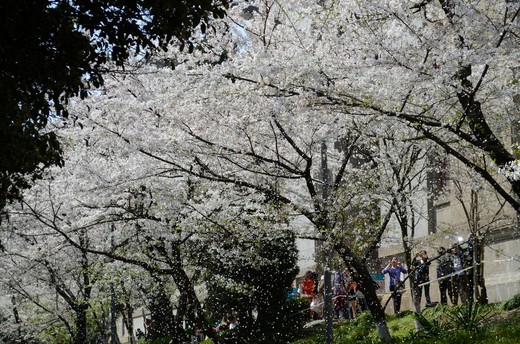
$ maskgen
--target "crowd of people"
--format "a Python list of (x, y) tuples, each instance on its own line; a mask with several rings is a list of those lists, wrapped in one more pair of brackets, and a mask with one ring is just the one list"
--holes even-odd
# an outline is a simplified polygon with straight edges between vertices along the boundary
[(366, 301), (363, 293), (358, 289), (358, 285), (352, 276), (348, 268), (343, 268), (345, 270), (334, 273), (333, 293), (334, 297), (334, 317), (337, 318), (341, 316), (346, 319), (352, 319), (356, 318), (359, 311), (363, 311), (367, 309)]
[[(449, 250), (441, 246), (438, 251), (438, 256), (434, 258), (437, 262), (436, 270), (440, 296), (440, 303), (444, 305), (448, 305), (448, 299), (453, 306), (459, 304), (459, 298), (462, 303), (466, 303), (471, 301), (473, 297), (474, 286), (473, 275), (473, 249), (471, 243), (467, 242), (465, 248), (463, 244), (455, 243)], [(423, 292), (425, 297), (426, 307), (434, 306), (438, 302), (432, 302), (430, 295), (430, 268), (431, 262), (425, 250), (421, 250), (416, 254), (411, 272), (394, 257), (381, 272), (389, 275), (389, 288), (393, 301), (394, 311), (396, 315), (400, 312), (401, 300), (404, 289), (404, 282), (403, 275), (413, 272), (414, 282), (414, 286), (412, 290), (415, 302), (420, 309)]]
[[(410, 269), (400, 263), (397, 257), (393, 257), (381, 272), (389, 276), (389, 289), (391, 293), (390, 297), (393, 301), (394, 311), (397, 315), (400, 311), (402, 295), (404, 289), (405, 275), (412, 275), (414, 281), (412, 290), (415, 304), (420, 306), (424, 294), (426, 307), (433, 306), (438, 302), (432, 302), (430, 295), (430, 268), (433, 260), (437, 261), (436, 270), (441, 304), (447, 305), (449, 300), (452, 305), (458, 305), (459, 299), (463, 303), (472, 302), (474, 285), (473, 276), (473, 249), (470, 240), (463, 245), (459, 243), (455, 244), (449, 249), (440, 246), (437, 257), (430, 260), (426, 251), (422, 250), (417, 253)], [(366, 300), (362, 291), (358, 289), (358, 283), (347, 267), (346, 267), (337, 271), (332, 271), (331, 282), (331, 293), (333, 297), (333, 314), (335, 319), (355, 319), (360, 313), (368, 309)], [(309, 304), (309, 320), (318, 320), (323, 318), (324, 312), (325, 284), (324, 275), (319, 278), (316, 272), (308, 270), (300, 284), (293, 284), (287, 295), (288, 298), (302, 298), (307, 300)], [(213, 326), (218, 336), (238, 327), (240, 322), (233, 314), (227, 314)], [(205, 337), (200, 330), (194, 329), (192, 337), (192, 343), (198, 343)], [(146, 332), (150, 332), (152, 325), (151, 318), (147, 317), (145, 324)], [(140, 339), (146, 338), (145, 332), (137, 328), (136, 337)]]
[[(428, 253), (424, 250), (418, 251), (409, 268), (400, 263), (397, 257), (393, 257), (380, 273), (389, 275), (389, 283), (390, 297), (393, 301), (395, 315), (400, 313), (401, 307), (402, 294), (405, 290), (406, 275), (413, 276), (413, 300), (419, 312), (424, 295), (426, 308), (439, 304), (447, 305), (449, 301), (453, 305), (471, 302), (474, 290), (473, 271), (473, 248), (470, 240), (464, 243), (455, 243), (448, 249), (441, 247), (437, 250), (438, 255), (432, 259), (428, 258)], [(334, 318), (354, 319), (362, 311), (367, 310), (367, 304), (363, 292), (358, 289), (358, 285), (347, 267), (341, 270), (332, 272), (332, 289)], [(317, 320), (323, 318), (324, 292), (324, 276), (318, 277), (317, 273), (309, 270), (305, 274), (303, 279), (298, 286), (294, 285), (288, 294), (290, 298), (301, 297), (308, 300), (309, 306), (309, 320)], [(437, 261), (436, 272), (440, 298), (439, 302), (433, 302), (430, 293), (430, 269), (432, 261)]]
[[(438, 251), (438, 256), (433, 259), (437, 261), (436, 271), (440, 294), (440, 304), (448, 305), (448, 299), (453, 305), (457, 305), (460, 299), (462, 303), (468, 302), (473, 294), (473, 277), (472, 273), (473, 261), (472, 247), (468, 243), (465, 248), (460, 244), (454, 244), (449, 250), (441, 246)], [(410, 269), (400, 263), (397, 257), (393, 257), (381, 272), (389, 275), (389, 287), (393, 301), (394, 311), (397, 315), (400, 311), (402, 295), (405, 280), (404, 275), (413, 274), (414, 286), (412, 290), (416, 303), (420, 306), (424, 294), (426, 307), (433, 306), (438, 302), (432, 302), (430, 294), (430, 269), (432, 261), (424, 249), (417, 253)], [(347, 267), (346, 267), (337, 271), (332, 271), (331, 282), (331, 290), (333, 297), (333, 313), (335, 319), (355, 319), (360, 312), (367, 310), (367, 304), (363, 292), (358, 289), (358, 284)], [(294, 284), (287, 294), (288, 298), (302, 298), (307, 300), (309, 304), (309, 320), (318, 320), (323, 318), (323, 309), (325, 293), (324, 276), (320, 276), (315, 272), (310, 270), (305, 273), (303, 280), (298, 284)], [(239, 322), (233, 315), (229, 314), (222, 318), (215, 326), (215, 331), (219, 334), (237, 327)]]
[(215, 324), (215, 331), (219, 334), (223, 333), (223, 331), (230, 330), (232, 330), (238, 327), (239, 323), (237, 319), (234, 315), (230, 314), (226, 314), (220, 321)]
[(452, 305), (457, 305), (460, 299), (462, 304), (473, 301), (474, 286), (473, 273), (474, 260), (473, 262), (473, 249), (470, 243), (465, 248), (461, 245), (455, 244), (450, 250), (440, 247), (439, 252), (439, 256), (437, 268), (437, 277), (439, 281), (440, 302), (447, 305), (448, 297)]
[[(342, 270), (332, 272), (332, 289), (334, 312), (334, 316), (337, 320), (341, 317), (345, 319), (352, 319), (356, 318), (358, 313), (367, 309), (366, 301), (363, 293), (358, 288), (358, 284), (351, 275), (347, 267)], [(291, 296), (300, 296), (308, 300), (310, 307), (309, 317), (313, 320), (317, 320), (323, 318), (323, 308), (325, 293), (324, 276), (318, 279), (318, 273), (308, 270), (297, 291), (294, 291)]]

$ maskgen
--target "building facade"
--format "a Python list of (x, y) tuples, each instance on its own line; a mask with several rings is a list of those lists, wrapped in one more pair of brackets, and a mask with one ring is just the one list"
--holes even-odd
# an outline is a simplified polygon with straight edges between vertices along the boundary
[[(412, 256), (420, 250), (426, 250), (429, 254), (430, 259), (435, 258), (439, 249), (443, 247), (449, 250), (453, 246), (458, 244), (467, 245), (468, 239), (477, 237), (481, 241), (479, 257), (473, 262), (474, 269), (482, 272), (485, 289), (478, 288), (475, 297), (482, 297), (483, 293), (487, 294), (487, 300), (491, 303), (506, 301), (520, 292), (520, 234), (516, 212), (506, 203), (484, 182), (479, 182), (463, 165), (444, 156), (440, 160), (438, 155), (435, 160), (439, 168), (429, 171), (422, 190), (418, 192), (417, 202), (421, 203), (416, 209), (420, 210), (419, 216), (420, 220), (414, 223), (414, 235), (409, 242), (412, 249)], [(383, 264), (395, 256), (404, 262), (405, 258), (401, 236), (395, 225), (386, 236), (379, 251), (379, 256)], [(440, 302), (438, 281), (436, 271), (437, 261), (433, 259), (430, 269), (430, 293), (434, 302)], [(401, 310), (412, 309), (410, 282), (405, 282), (406, 290), (403, 296)], [(388, 289), (388, 282), (386, 280), (384, 300), (390, 296)], [(388, 302), (386, 312), (393, 313), (392, 302)], [(423, 297), (421, 308), (425, 308), (425, 301)]]

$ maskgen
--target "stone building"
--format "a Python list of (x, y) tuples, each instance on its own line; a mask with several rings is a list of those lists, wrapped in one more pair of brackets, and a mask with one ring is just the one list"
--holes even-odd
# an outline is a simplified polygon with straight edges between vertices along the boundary
[[(478, 269), (482, 269), (488, 301), (492, 303), (501, 302), (509, 299), (520, 291), (520, 232), (518, 224), (518, 217), (513, 209), (506, 203), (484, 182), (475, 182), (475, 176), (458, 162), (445, 156), (438, 156), (433, 160), (437, 167), (428, 172), (424, 182), (424, 186), (415, 199), (418, 220), (414, 224), (414, 235), (409, 242), (412, 249), (412, 255), (423, 249), (428, 252), (430, 258), (434, 258), (440, 246), (450, 249), (456, 243), (465, 244), (471, 236), (481, 239), (481, 255), (474, 266)], [(404, 253), (402, 239), (399, 231), (394, 227), (385, 237), (378, 254), (384, 266), (394, 255), (404, 262)], [(436, 272), (436, 261), (432, 261), (430, 269), (430, 286), (432, 301), (439, 301), (439, 291)], [(410, 282), (405, 283), (408, 291), (403, 294), (401, 310), (412, 309)], [(389, 296), (388, 281), (386, 281), (384, 303)], [(393, 313), (392, 302), (388, 302), (386, 312)], [(425, 301), (423, 296), (421, 308), (425, 306)], [(483, 292), (479, 289), (479, 295)]]

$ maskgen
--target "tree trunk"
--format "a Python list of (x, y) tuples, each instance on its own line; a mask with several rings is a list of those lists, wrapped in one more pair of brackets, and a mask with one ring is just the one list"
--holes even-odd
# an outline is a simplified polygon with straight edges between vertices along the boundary
[(377, 289), (377, 285), (373, 280), (364, 262), (357, 260), (350, 251), (349, 248), (344, 245), (340, 246), (336, 244), (335, 248), (347, 265), (355, 271), (358, 285), (360, 290), (364, 293), (368, 308), (375, 322), (379, 337), (384, 342), (390, 342), (392, 338), (386, 322), (385, 314), (377, 295), (376, 291)]
[(127, 329), (129, 337), (129, 343), (131, 344), (135, 344), (136, 340), (134, 332), (133, 321), (133, 308), (128, 302), (125, 306), (126, 309), (123, 312), (124, 315), (126, 312), (126, 316), (124, 316), (125, 326)]
[(391, 341), (391, 336), (387, 325), (384, 311), (379, 300), (377, 296), (376, 289), (376, 285), (371, 276), (369, 272), (364, 264), (359, 264), (359, 266), (354, 266), (358, 274), (359, 284), (363, 287), (365, 298), (367, 302), (367, 305), (374, 319), (378, 332), (379, 337), (382, 341), (387, 342)]
[(195, 289), (191, 280), (182, 267), (180, 251), (177, 249), (173, 254), (175, 259), (171, 261), (170, 265), (173, 271), (171, 275), (174, 282), (177, 286), (181, 295), (179, 303), (179, 307), (177, 315), (180, 321), (185, 320), (179, 317), (185, 317), (187, 321), (191, 323), (199, 329), (202, 333), (210, 338), (214, 341), (216, 341), (216, 336), (215, 332), (210, 324), (208, 324), (204, 311), (195, 291)]
[(87, 318), (86, 314), (87, 306), (81, 305), (77, 305), (75, 310), (76, 316), (76, 332), (73, 340), (74, 344), (83, 344), (87, 343)]
[(474, 276), (475, 300), (480, 304), (488, 304), (487, 290), (486, 288), (484, 276), (484, 242), (477, 236), (475, 236), (473, 244), (473, 256), (474, 267), (473, 272)]
[[(415, 234), (414, 227), (410, 227), (412, 232), (408, 233), (408, 223), (413, 222), (413, 218), (410, 222), (407, 210), (406, 202), (400, 202), (397, 207), (396, 215), (400, 226), (402, 243), (405, 256), (405, 259), (408, 270), (408, 277), (410, 281), (412, 304), (414, 315), (421, 315), (421, 308), (416, 282), (414, 277), (412, 268), (414, 267), (412, 253), (411, 254), (412, 249), (408, 243), (407, 238), (413, 238)], [(414, 324), (417, 332), (422, 332), (423, 327), (416, 316), (414, 319)]]
[[(411, 288), (411, 293), (413, 309), (415, 315), (421, 315), (419, 314), (423, 313), (421, 311), (420, 299), (419, 301), (416, 289), (417, 288), (415, 280), (411, 276), (410, 280)], [(417, 332), (419, 332), (423, 331), (423, 327), (416, 316), (415, 316), (414, 321), (415, 327)]]

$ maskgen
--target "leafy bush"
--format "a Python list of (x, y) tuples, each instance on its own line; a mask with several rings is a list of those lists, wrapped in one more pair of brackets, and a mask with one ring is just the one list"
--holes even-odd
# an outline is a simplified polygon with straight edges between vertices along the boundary
[(434, 337), (439, 337), (445, 334), (445, 330), (440, 323), (440, 318), (433, 318), (431, 321), (422, 314), (414, 314), (415, 319), (417, 320), (422, 327), (422, 332), (419, 334), (423, 336)]
[(351, 322), (351, 329), (350, 334), (351, 338), (357, 340), (365, 338), (375, 329), (375, 324), (372, 315), (368, 312), (362, 312), (358, 317)]
[(140, 343), (147, 344), (167, 344), (171, 343), (172, 339), (171, 337), (163, 337), (165, 338), (151, 339), (148, 340), (144, 339), (140, 339), (138, 342), (138, 344), (142, 344)]
[(212, 251), (215, 256), (210, 259), (205, 259), (207, 277), (208, 297), (205, 301), (206, 310), (213, 322), (229, 312), (238, 317), (240, 323), (237, 333), (226, 335), (226, 342), (267, 343), (286, 343), (294, 338), (303, 325), (301, 315), (309, 313), (308, 303), (302, 312), (302, 303), (288, 300), (287, 291), (298, 272), (297, 261), (297, 252), (294, 233), (287, 231), (277, 231), (275, 240), (271, 230), (265, 231), (257, 229), (248, 233), (247, 240), (241, 241), (220, 240), (215, 242), (216, 251)]
[(454, 332), (456, 330), (462, 330), (471, 333), (477, 332), (495, 316), (495, 314), (493, 306), (483, 305), (476, 303), (468, 303), (463, 305), (450, 307), (444, 306), (440, 306), (426, 310), (423, 314), (415, 314), (414, 316), (423, 328), (421, 335), (425, 335), (433, 337), (442, 337)]
[(492, 319), (495, 315), (494, 309), (489, 306), (484, 306), (477, 303), (466, 303), (468, 304), (453, 307), (447, 314), (450, 321), (454, 324), (456, 328), (464, 330), (471, 332), (476, 332), (484, 325)]
[(506, 311), (515, 309), (520, 308), (520, 294), (517, 294), (512, 298), (504, 303), (503, 308)]
[(421, 314), (413, 314), (414, 320), (417, 320), (424, 330), (419, 334), (414, 334), (415, 337), (420, 336), (433, 337), (437, 337), (445, 335), (449, 330), (455, 327), (452, 321), (450, 315), (454, 308), (448, 306), (442, 305), (437, 305), (436, 307), (428, 308)]
[(283, 313), (286, 315), (283, 319), (284, 326), (291, 335), (293, 337), (302, 331), (303, 327), (309, 318), (309, 304), (307, 299), (303, 298), (297, 298), (295, 299), (287, 300), (282, 309)]

